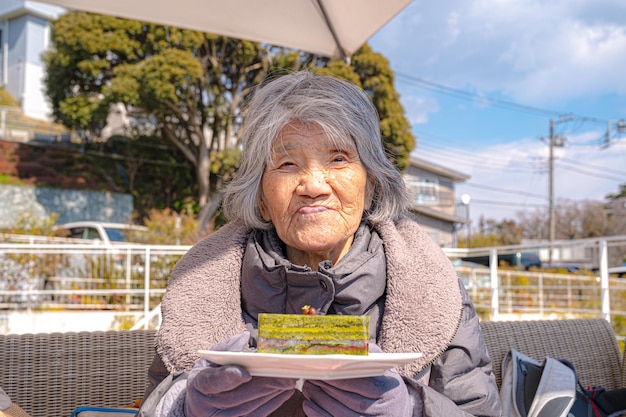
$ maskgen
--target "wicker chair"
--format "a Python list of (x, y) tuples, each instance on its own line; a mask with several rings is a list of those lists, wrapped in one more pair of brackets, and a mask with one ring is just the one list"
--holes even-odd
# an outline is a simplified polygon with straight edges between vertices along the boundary
[(142, 398), (147, 384), (147, 370), (154, 355), (154, 330), (136, 330), (132, 331), (111, 331), (10, 335), (0, 336), (0, 385), (12, 400), (33, 417), (68, 417), (78, 405), (124, 407)]
[(623, 359), (614, 333), (609, 323), (603, 319), (567, 319), (561, 320), (483, 322), (481, 326), (492, 361), (498, 386), (501, 382), (501, 363), (507, 352), (513, 348), (537, 360), (542, 360), (548, 356), (560, 359), (567, 359), (573, 362), (582, 385), (602, 386), (607, 389), (626, 388), (626, 368), (622, 363)]
[[(147, 371), (154, 354), (154, 330), (116, 331), (12, 335), (0, 336), (0, 385), (14, 402), (18, 404), (33, 417), (67, 417), (79, 405), (123, 407), (142, 397), (147, 383)], [(583, 384), (596, 385), (612, 389), (626, 386), (626, 368), (622, 366), (622, 356), (610, 325), (604, 319), (574, 319), (568, 320), (508, 322), (482, 322), (481, 327), (494, 364), (494, 371), (499, 385), (501, 381), (501, 361), (511, 347), (539, 360), (547, 356), (570, 359), (574, 364)]]

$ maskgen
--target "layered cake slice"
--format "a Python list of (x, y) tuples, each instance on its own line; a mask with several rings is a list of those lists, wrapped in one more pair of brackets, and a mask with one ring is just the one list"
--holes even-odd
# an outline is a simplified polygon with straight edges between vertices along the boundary
[(369, 326), (369, 316), (316, 315), (304, 314), (278, 314), (260, 313), (258, 319), (258, 352), (265, 353), (298, 354), (337, 354), (368, 355)]

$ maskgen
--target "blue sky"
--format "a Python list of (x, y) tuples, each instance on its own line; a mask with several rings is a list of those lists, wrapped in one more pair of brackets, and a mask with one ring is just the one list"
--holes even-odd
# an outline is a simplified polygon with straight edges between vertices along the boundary
[[(450, 0), (443, 2), (415, 0), (370, 39), (369, 45), (388, 59), (396, 75), (396, 88), (418, 141), (414, 154), (470, 176), (469, 181), (457, 185), (457, 200), (464, 193), (471, 195), (470, 214), (474, 223), (482, 216), (498, 220), (515, 219), (520, 211), (547, 210), (549, 190), (548, 160), (549, 148), (546, 140), (549, 135), (550, 118), (554, 121), (554, 132), (564, 138), (564, 147), (555, 147), (554, 192), (555, 199), (604, 201), (606, 194), (617, 192), (620, 184), (626, 183), (626, 134), (616, 134), (617, 121), (626, 117), (626, 3), (621, 0), (478, 0)], [(605, 134), (609, 125), (613, 133), (610, 145), (606, 147)]]

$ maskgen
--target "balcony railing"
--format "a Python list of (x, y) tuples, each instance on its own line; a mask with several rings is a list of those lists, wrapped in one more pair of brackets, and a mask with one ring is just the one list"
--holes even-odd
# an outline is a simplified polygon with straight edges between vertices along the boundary
[[(155, 327), (160, 323), (159, 307), (171, 269), (190, 246), (120, 245), (108, 247), (90, 244), (42, 243), (31, 237), (23, 237), (21, 243), (0, 243), (0, 315), (12, 312), (105, 311), (114, 312), (127, 327)], [(610, 251), (622, 251), (626, 244), (626, 237), (589, 240), (584, 242), (598, 252), (599, 270), (576, 273), (558, 273), (535, 270), (526, 271), (491, 263), (491, 267), (476, 267), (458, 266), (457, 270), (482, 318), (494, 320), (509, 319), (586, 317), (602, 317), (613, 323), (617, 334), (626, 335), (626, 278), (609, 275), (608, 260)], [(493, 261), (500, 252), (516, 249), (528, 250), (528, 247), (502, 247), (470, 250), (445, 249), (448, 256), (452, 259), (487, 252)], [(21, 241), (13, 236), (12, 242)]]

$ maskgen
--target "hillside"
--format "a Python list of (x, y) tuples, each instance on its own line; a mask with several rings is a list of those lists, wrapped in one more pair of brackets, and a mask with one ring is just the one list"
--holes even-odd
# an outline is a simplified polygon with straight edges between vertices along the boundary
[[(111, 181), (106, 181), (106, 175), (98, 168), (89, 163), (73, 146), (49, 146), (31, 143), (23, 143), (0, 140), (0, 183), (14, 185), (29, 185), (46, 186), (75, 189), (92, 189), (96, 190), (111, 189)], [(111, 191), (122, 191), (118, 188)]]
[(121, 138), (116, 138), (103, 143), (86, 144), (83, 148), (79, 144), (71, 143), (38, 141), (20, 142), (0, 141), (0, 184), (45, 186), (72, 189), (107, 191), (133, 194), (137, 215), (143, 217), (150, 209), (181, 208), (194, 203), (196, 194), (196, 182), (193, 168), (187, 163), (179, 152), (154, 138), (147, 138), (131, 141)]

